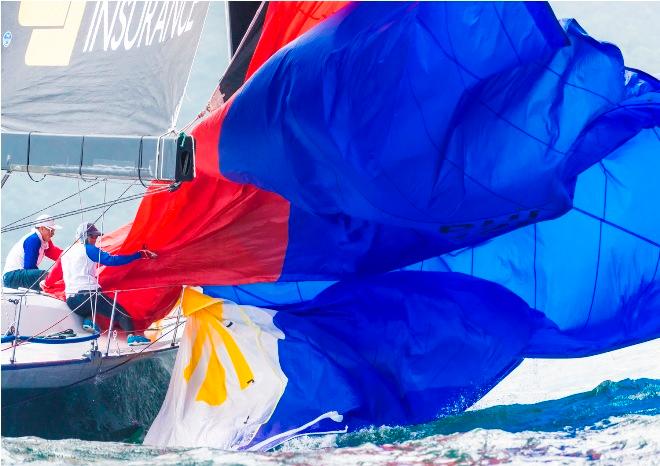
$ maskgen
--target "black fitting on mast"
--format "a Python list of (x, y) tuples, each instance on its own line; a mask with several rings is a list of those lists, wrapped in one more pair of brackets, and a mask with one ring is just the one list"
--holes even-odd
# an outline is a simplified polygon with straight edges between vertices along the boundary
[(185, 181), (191, 181), (194, 177), (194, 164), (195, 142), (192, 136), (190, 136), (183, 132), (178, 135), (177, 144), (175, 174), (175, 181), (178, 183)]

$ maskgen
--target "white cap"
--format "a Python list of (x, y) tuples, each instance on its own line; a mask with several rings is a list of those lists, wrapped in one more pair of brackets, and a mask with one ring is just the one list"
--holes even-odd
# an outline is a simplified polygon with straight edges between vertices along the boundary
[(84, 243), (88, 237), (97, 237), (102, 236), (102, 233), (97, 229), (93, 223), (85, 222), (77, 226), (76, 235), (76, 239)]
[(46, 214), (42, 214), (35, 219), (35, 227), (44, 227), (48, 228), (52, 230), (58, 230), (62, 228), (60, 225), (55, 224), (54, 219), (50, 215)]

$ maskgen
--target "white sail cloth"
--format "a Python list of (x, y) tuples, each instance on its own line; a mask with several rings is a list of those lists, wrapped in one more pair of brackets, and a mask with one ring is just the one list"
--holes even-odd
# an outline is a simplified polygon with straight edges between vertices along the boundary
[(278, 365), (278, 339), (285, 337), (273, 324), (272, 317), (275, 311), (249, 306), (240, 306), (228, 301), (208, 297), (193, 289), (187, 287), (182, 298), (182, 307), (187, 320), (166, 398), (144, 441), (147, 445), (208, 446), (224, 449), (237, 449), (250, 443), (260, 426), (268, 421), (283, 392), (288, 380)]

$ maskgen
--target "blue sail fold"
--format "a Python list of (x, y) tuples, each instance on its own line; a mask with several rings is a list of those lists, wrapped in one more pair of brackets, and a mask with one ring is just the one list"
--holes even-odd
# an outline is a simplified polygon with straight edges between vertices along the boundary
[[(481, 397), (527, 357), (580, 357), (660, 337), (660, 185), (660, 82), (644, 72), (626, 68), (619, 48), (590, 37), (574, 19), (558, 23), (546, 4), (464, 3), (357, 4), (347, 7), (274, 55), (235, 96), (219, 140), (223, 176), (280, 194), (291, 202), (288, 249), (279, 283), (203, 288), (206, 294), (277, 310), (272, 321), (285, 336), (278, 343), (279, 363), (289, 382), (269, 421), (260, 428), (252, 445), (269, 445), (269, 439), (319, 418), (299, 433), (423, 422), (465, 409)], [(324, 414), (341, 413), (341, 422)]]
[(626, 69), (619, 48), (593, 39), (573, 19), (559, 24), (546, 4), (472, 3), (364, 4), (349, 6), (274, 55), (238, 92), (225, 120), (219, 144), (221, 173), (234, 181), (251, 183), (280, 194), (291, 202), (288, 247), (280, 281), (332, 280), (392, 270), (452, 251), (471, 246), (539, 221), (559, 217), (570, 210), (577, 176), (642, 131), (658, 126), (658, 81), (642, 72)]
[[(269, 446), (269, 440), (286, 432), (307, 433), (357, 429), (375, 425), (405, 425), (425, 422), (465, 410), (491, 389), (526, 357), (576, 357), (660, 337), (659, 293), (656, 281), (649, 294), (637, 296), (629, 308), (611, 316), (595, 315), (591, 324), (568, 327), (529, 307), (523, 299), (499, 284), (461, 273), (404, 271), (339, 282), (324, 290), (313, 299), (294, 305), (274, 307), (273, 323), (285, 336), (278, 341), (278, 365), (289, 381), (268, 422), (262, 425), (250, 445)], [(307, 423), (303, 431), (295, 430)]]

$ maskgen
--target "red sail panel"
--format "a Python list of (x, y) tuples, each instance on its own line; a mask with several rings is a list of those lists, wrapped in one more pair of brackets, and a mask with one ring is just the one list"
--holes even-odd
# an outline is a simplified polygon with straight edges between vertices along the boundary
[[(100, 275), (103, 289), (121, 289), (175, 287), (177, 295), (182, 284), (197, 285), (216, 283), (249, 283), (261, 281), (275, 281), (280, 275), (287, 244), (289, 203), (278, 195), (257, 189), (253, 186), (233, 183), (218, 174), (218, 141), (223, 119), (230, 102), (197, 126), (193, 132), (197, 145), (196, 178), (173, 192), (158, 193), (143, 200), (128, 233), (124, 238), (121, 231), (109, 235), (107, 249), (119, 253), (127, 253), (146, 247), (158, 253), (157, 260), (140, 260), (123, 267), (105, 268)], [(142, 307), (142, 295), (136, 291), (126, 306), (133, 318), (158, 319), (167, 310)], [(164, 288), (161, 292), (171, 294), (171, 290)]]
[(258, 43), (247, 71), (246, 80), (250, 78), (255, 71), (276, 52), (287, 44), (318, 24), (334, 14), (350, 2), (269, 2), (262, 35)]
[[(181, 185), (176, 191), (153, 194), (143, 199), (133, 222), (103, 237), (102, 247), (109, 252), (127, 254), (146, 247), (160, 255), (156, 260), (139, 260), (122, 267), (103, 267), (100, 272), (100, 284), (105, 291), (122, 290), (118, 299), (137, 323), (145, 325), (164, 316), (177, 301), (182, 285), (239, 284), (276, 281), (281, 274), (288, 238), (289, 203), (279, 195), (261, 190), (253, 186), (231, 182), (220, 175), (218, 147), (222, 123), (232, 102), (228, 102), (195, 127), (192, 133), (196, 142), (196, 178), (192, 181)], [(269, 3), (263, 30), (247, 73), (247, 78), (276, 51), (343, 7), (347, 2), (315, 2), (283, 3)], [(55, 274), (49, 282), (49, 292), (61, 292), (64, 283)], [(155, 183), (149, 188), (153, 190), (163, 186)]]

